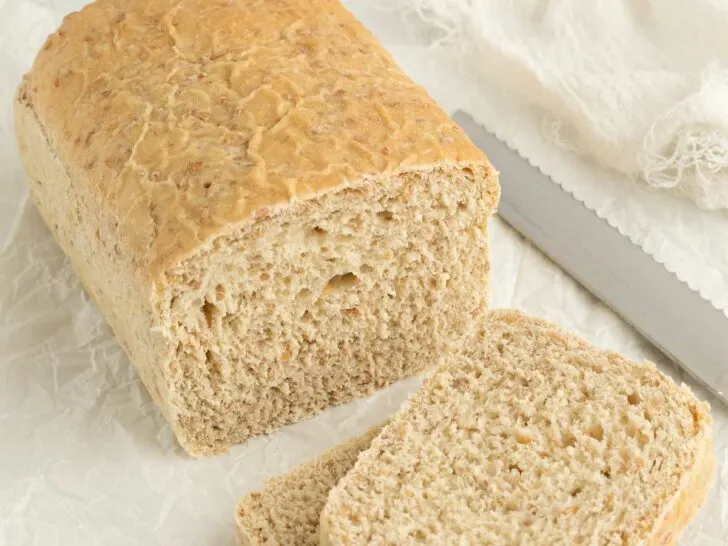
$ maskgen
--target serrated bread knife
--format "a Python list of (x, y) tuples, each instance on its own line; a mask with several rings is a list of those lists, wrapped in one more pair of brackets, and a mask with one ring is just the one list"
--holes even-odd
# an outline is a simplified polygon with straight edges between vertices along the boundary
[(453, 118), (486, 154), (499, 171), (502, 190), (499, 213), (502, 218), (585, 287), (639, 331), (663, 352), (728, 404), (728, 318), (660, 264), (555, 183), (505, 144), (476, 123), (469, 115), (459, 110)]

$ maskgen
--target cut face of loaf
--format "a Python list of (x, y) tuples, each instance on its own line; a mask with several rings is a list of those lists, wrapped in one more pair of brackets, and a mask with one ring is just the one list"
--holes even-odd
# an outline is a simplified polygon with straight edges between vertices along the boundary
[(225, 239), (218, 247), (189, 259), (172, 271), (167, 296), (169, 319), (178, 342), (173, 365), (173, 390), (183, 442), (217, 449), (310, 416), (331, 405), (363, 396), (398, 379), (422, 371), (440, 355), (457, 349), (464, 337), (486, 313), (488, 285), (487, 202), (478, 182), (461, 172), (436, 169), (393, 176), (387, 181), (376, 180), (304, 203), (259, 222), (250, 233)]
[(239, 546), (317, 546), (319, 542), (319, 518), (330, 491), (353, 466), (360, 452), (368, 448), (372, 440), (382, 428), (378, 427), (364, 435), (341, 444), (311, 461), (294, 468), (287, 474), (269, 479), (261, 491), (252, 493), (241, 499), (236, 510), (236, 518)]
[(422, 387), (358, 459), (354, 467), (332, 491), (321, 516), (321, 543), (325, 545), (493, 544), (634, 545), (672, 545), (705, 498), (714, 472), (711, 425), (707, 404), (698, 402), (686, 386), (678, 387), (651, 364), (637, 365), (611, 352), (599, 350), (545, 322), (514, 312), (493, 312), (480, 342), (472, 345), (470, 354), (445, 361), (429, 374)]
[(487, 222), (499, 200), (496, 174), (483, 155), (423, 90), (406, 77), (368, 31), (334, 0), (278, 0), (258, 2), (219, 0), (99, 0), (70, 16), (48, 40), (19, 88), (16, 104), (17, 137), (31, 192), (40, 212), (188, 452), (199, 455), (223, 452), (231, 445), (317, 413), (329, 405), (363, 396), (400, 378), (420, 371), (439, 355), (456, 349), (487, 308), (488, 274)]

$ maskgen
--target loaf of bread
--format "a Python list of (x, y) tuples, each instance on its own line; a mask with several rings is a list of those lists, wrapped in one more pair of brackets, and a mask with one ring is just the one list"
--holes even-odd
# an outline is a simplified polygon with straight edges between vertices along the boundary
[(422, 387), (361, 454), (353, 468), (332, 491), (321, 516), (321, 545), (491, 544), (496, 545), (672, 545), (707, 495), (714, 471), (711, 424), (707, 405), (698, 401), (686, 386), (679, 387), (650, 364), (634, 364), (612, 352), (599, 350), (545, 322), (508, 311), (493, 313), (481, 342), (475, 343), (470, 354), (443, 362), (426, 379)]
[(269, 479), (262, 490), (243, 497), (237, 505), (236, 518), (239, 546), (315, 546), (319, 544), (319, 523), (320, 515), (330, 491), (347, 472), (353, 467), (359, 453), (368, 448), (372, 440), (382, 428), (378, 426), (362, 436), (345, 442), (307, 463), (296, 466), (287, 474)]
[(421, 88), (407, 78), (377, 40), (335, 0), (99, 0), (65, 19), (59, 30), (49, 37), (18, 90), (16, 108), (17, 137), (33, 199), (91, 297), (96, 302), (186, 451), (197, 456), (222, 452), (232, 445), (363, 395), (420, 370), (437, 356), (456, 349), (484, 315), (488, 297), (488, 221), (500, 195), (495, 172), (484, 156)]

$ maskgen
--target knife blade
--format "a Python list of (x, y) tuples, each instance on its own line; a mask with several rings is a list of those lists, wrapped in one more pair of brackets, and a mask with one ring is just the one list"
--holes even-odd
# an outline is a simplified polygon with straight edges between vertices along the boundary
[(504, 220), (643, 335), (667, 356), (728, 404), (728, 318), (646, 253), (513, 150), (478, 124), (465, 112), (459, 111), (452, 117), (485, 153), (500, 172), (501, 192), (499, 214)]

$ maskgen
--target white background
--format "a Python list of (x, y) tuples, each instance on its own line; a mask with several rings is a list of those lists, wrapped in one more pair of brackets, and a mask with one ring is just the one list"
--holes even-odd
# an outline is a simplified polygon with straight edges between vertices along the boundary
[[(15, 87), (47, 35), (57, 27), (63, 15), (85, 4), (79, 0), (0, 0), (0, 291), (0, 545), (230, 545), (234, 543), (233, 508), (238, 497), (261, 484), (265, 477), (280, 473), (385, 419), (416, 385), (416, 380), (406, 381), (369, 399), (333, 409), (316, 418), (233, 449), (228, 455), (200, 461), (186, 459), (95, 307), (89, 302), (64, 257), (27, 198), (13, 137), (11, 107)], [(663, 361), (650, 345), (498, 219), (492, 223), (492, 306), (512, 306), (555, 321), (599, 345), (621, 351), (631, 357)], [(408, 38), (397, 19), (367, 8), (366, 0), (347, 2), (382, 39), (404, 68), (451, 111), (458, 106), (472, 105), (477, 92), (446, 72), (428, 50)], [(713, 402), (719, 478), (704, 509), (685, 534), (681, 545), (710, 546), (728, 543), (728, 411), (699, 388), (698, 395)], [(672, 367), (663, 367), (675, 377), (679, 377)]]

